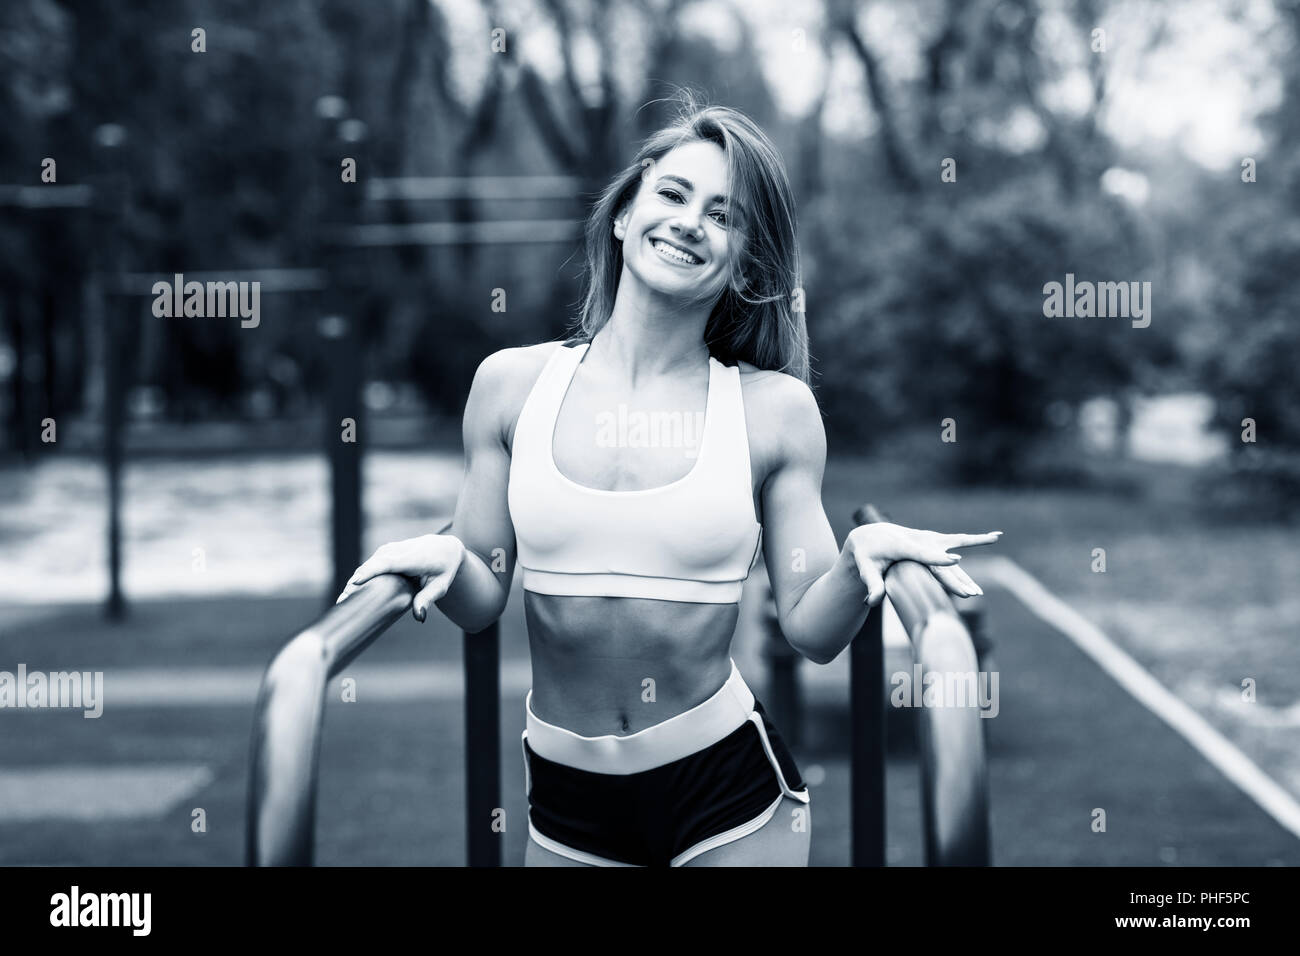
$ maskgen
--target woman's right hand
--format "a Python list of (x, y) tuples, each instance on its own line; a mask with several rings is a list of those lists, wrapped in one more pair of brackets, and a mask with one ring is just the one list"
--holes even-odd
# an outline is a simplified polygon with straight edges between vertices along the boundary
[(448, 534), (430, 534), (385, 544), (357, 569), (336, 601), (340, 603), (372, 577), (388, 573), (400, 574), (417, 580), (419, 589), (412, 604), (413, 615), (420, 623), (425, 620), (429, 608), (447, 593), (464, 557), (465, 547), (458, 537)]

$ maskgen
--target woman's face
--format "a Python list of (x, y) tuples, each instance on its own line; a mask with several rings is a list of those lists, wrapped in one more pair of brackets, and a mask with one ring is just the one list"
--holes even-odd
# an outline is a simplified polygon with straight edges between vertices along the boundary
[(615, 219), (615, 237), (622, 241), (625, 268), (650, 288), (665, 294), (714, 301), (726, 287), (729, 276), (729, 245), (740, 240), (738, 225), (727, 221), (725, 198), (729, 181), (725, 152), (711, 141), (693, 141), (678, 146), (644, 169), (638, 192), (628, 207)]

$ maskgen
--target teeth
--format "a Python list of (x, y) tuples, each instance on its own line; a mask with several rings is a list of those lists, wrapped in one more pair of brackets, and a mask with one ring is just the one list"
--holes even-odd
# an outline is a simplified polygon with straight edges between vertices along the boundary
[(661, 252), (679, 261), (690, 264), (698, 264), (702, 261), (695, 257), (689, 257), (685, 254), (664, 242), (656, 240), (653, 243), (654, 247)]

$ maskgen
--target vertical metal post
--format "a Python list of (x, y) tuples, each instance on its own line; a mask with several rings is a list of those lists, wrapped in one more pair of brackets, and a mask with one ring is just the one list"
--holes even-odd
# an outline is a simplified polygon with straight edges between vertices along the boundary
[(318, 328), (326, 343), (325, 356), (328, 381), (326, 402), (325, 441), (331, 476), (331, 512), (333, 585), (325, 600), (331, 604), (362, 559), (362, 463), (365, 434), (361, 390), (364, 358), (359, 327), (361, 314), (359, 290), (365, 281), (363, 266), (357, 262), (358, 251), (347, 246), (338, 230), (359, 220), (362, 185), (342, 181), (340, 164), (345, 155), (358, 158), (365, 136), (365, 126), (360, 121), (344, 119), (348, 105), (340, 97), (328, 96), (318, 99), (315, 111), (321, 121), (319, 151), (315, 166), (317, 207), (322, 238), (318, 251), (331, 278), (330, 303), (339, 312), (322, 317)]
[(478, 634), (463, 633), (465, 678), (466, 774), (466, 826), (468, 865), (472, 867), (501, 867), (501, 834), (494, 826), (501, 805), (500, 694), (499, 680), (500, 666), (499, 624), (495, 622)]
[(126, 140), (126, 130), (116, 123), (104, 123), (94, 130), (95, 146), (102, 151), (102, 168), (96, 190), (96, 204), (100, 252), (97, 257), (101, 279), (100, 291), (104, 329), (105, 388), (103, 446), (108, 500), (107, 543), (109, 571), (109, 593), (105, 611), (110, 620), (119, 620), (125, 615), (125, 603), (121, 586), (121, 523), (120, 519), (123, 424), (126, 387), (123, 346), (126, 332), (123, 327), (132, 307), (131, 290), (116, 289), (118, 278), (123, 271), (123, 253), (128, 240), (125, 225), (130, 180), (126, 173), (121, 149)]
[(107, 483), (109, 592), (106, 614), (111, 620), (119, 620), (125, 615), (125, 605), (121, 585), (121, 473), (123, 452), (124, 374), (121, 344), (124, 337), (123, 323), (133, 300), (129, 296), (121, 295), (106, 299), (104, 311), (107, 319), (105, 331), (105, 355), (106, 359), (104, 425), (103, 437)]
[[(361, 467), (364, 432), (361, 416), (360, 371), (355, 322), (340, 316), (327, 316), (320, 321), (319, 330), (326, 343), (326, 361), (329, 372), (325, 437), (331, 477), (331, 528), (333, 584), (328, 600), (330, 604), (344, 588), (348, 579), (361, 561)], [(345, 430), (344, 419), (352, 420)]]
[(851, 742), (851, 796), (852, 864), (856, 867), (885, 865), (885, 755), (883, 611), (879, 604), (870, 613), (850, 648)]
[(769, 582), (765, 582), (762, 589), (763, 599), (760, 614), (765, 634), (763, 651), (769, 666), (769, 683), (767, 696), (765, 700), (775, 724), (780, 728), (785, 739), (791, 747), (798, 747), (802, 741), (802, 712), (797, 669), (800, 656), (785, 639), (780, 627), (779, 616)]

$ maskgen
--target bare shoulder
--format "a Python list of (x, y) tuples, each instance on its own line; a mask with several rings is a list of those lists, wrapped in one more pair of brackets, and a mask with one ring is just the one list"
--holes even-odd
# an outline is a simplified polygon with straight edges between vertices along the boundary
[(512, 445), (515, 424), (526, 399), (547, 361), (564, 343), (557, 341), (548, 341), (531, 345), (501, 349), (486, 356), (480, 363), (476, 371), (466, 412), (466, 424), (468, 428), (471, 412), (490, 426), (508, 450)]
[(747, 427), (755, 476), (764, 479), (783, 464), (796, 461), (813, 465), (819, 472), (825, 465), (826, 443), (822, 414), (813, 391), (800, 379), (780, 371), (761, 369), (744, 361), (739, 361)]

